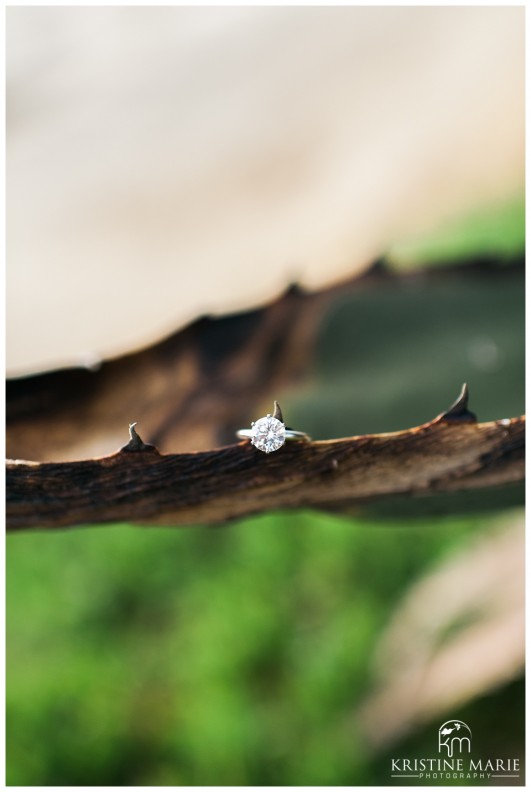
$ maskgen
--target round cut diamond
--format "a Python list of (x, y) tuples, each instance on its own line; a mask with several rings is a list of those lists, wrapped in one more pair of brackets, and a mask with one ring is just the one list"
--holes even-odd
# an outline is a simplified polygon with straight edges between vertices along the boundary
[(252, 429), (251, 441), (254, 446), (265, 453), (269, 453), (278, 449), (285, 443), (285, 425), (279, 420), (269, 415), (258, 420), (253, 424)]

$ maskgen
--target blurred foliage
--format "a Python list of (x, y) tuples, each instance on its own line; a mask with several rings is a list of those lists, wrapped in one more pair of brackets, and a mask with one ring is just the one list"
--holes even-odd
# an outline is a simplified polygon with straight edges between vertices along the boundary
[(352, 713), (368, 688), (373, 644), (398, 598), (424, 568), (476, 532), (487, 530), (494, 520), (482, 515), (464, 519), (440, 518), (415, 524), (393, 521), (369, 524), (354, 520), (305, 512), (260, 516), (225, 529), (136, 529), (128, 526), (15, 536), (9, 543), (8, 566), (9, 627), (8, 748), (10, 784), (77, 785), (371, 784), (370, 763), (352, 725)]
[(370, 286), (339, 301), (330, 314), (320, 336), (314, 381), (303, 391), (278, 397), (291, 421), (319, 439), (398, 430), (429, 421), (448, 408), (459, 394), (463, 382), (467, 382), (470, 390), (470, 409), (483, 421), (524, 414), (525, 298), (523, 270), (487, 273), (482, 277), (464, 270), (439, 280), (429, 279), (398, 283), (391, 280)]
[(484, 255), (500, 257), (510, 257), (520, 253), (525, 247), (525, 199), (519, 195), (506, 204), (495, 207), (489, 207), (470, 216), (451, 221), (431, 233), (401, 242), (392, 246), (389, 252), (389, 260), (398, 268), (417, 266), (428, 262), (435, 264), (444, 261), (457, 260), (473, 256)]
[[(9, 537), (7, 593), (7, 756), (9, 785), (355, 785), (390, 784), (388, 756), (371, 757), (365, 750), (353, 713), (372, 683), (372, 651), (399, 598), (419, 575), (465, 544), (471, 535), (495, 528), (499, 515), (475, 499), (475, 513), (464, 517), (448, 499), (450, 515), (397, 518), (391, 513), (377, 519), (337, 517), (310, 512), (270, 513), (223, 528), (173, 530), (119, 526), (26, 534)], [(399, 429), (429, 420), (449, 406), (465, 380), (469, 382), (473, 409), (483, 421), (523, 412), (523, 270), (473, 277), (465, 272), (450, 279), (415, 280), (400, 287), (385, 281), (340, 301), (330, 313), (320, 338), (313, 382), (302, 391), (278, 395), (290, 423), (320, 437)], [(514, 756), (523, 752), (523, 704), (521, 683), (515, 682), (451, 715), (498, 733), (503, 723), (503, 749)], [(405, 756), (434, 755), (437, 724), (411, 735), (399, 751)], [(507, 249), (523, 237), (507, 222), (505, 228)]]

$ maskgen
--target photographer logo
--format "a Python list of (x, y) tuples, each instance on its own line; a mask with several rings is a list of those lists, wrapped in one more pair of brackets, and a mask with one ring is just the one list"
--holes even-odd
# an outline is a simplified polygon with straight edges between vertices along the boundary
[(471, 753), (471, 740), (472, 734), (470, 729), (467, 724), (459, 720), (448, 721), (441, 726), (439, 730), (439, 753), (446, 751), (448, 757), (452, 758), (455, 752), (462, 753), (465, 751)]
[(420, 783), (443, 783), (457, 779), (466, 779), (477, 783), (496, 784), (507, 783), (506, 779), (520, 779), (519, 758), (486, 758), (474, 756), (472, 752), (472, 730), (463, 720), (452, 719), (443, 723), (438, 730), (438, 755), (420, 758), (391, 758), (391, 778), (411, 779), (417, 778)]

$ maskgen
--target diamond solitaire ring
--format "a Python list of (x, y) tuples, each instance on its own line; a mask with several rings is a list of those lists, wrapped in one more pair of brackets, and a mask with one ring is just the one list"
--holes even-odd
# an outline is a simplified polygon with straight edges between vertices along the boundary
[(273, 416), (269, 414), (252, 423), (251, 429), (241, 429), (237, 431), (237, 437), (241, 439), (250, 439), (252, 444), (257, 448), (265, 453), (270, 453), (277, 450), (284, 445), (285, 441), (310, 441), (311, 439), (306, 433), (289, 429), (284, 425), (281, 409), (275, 400)]

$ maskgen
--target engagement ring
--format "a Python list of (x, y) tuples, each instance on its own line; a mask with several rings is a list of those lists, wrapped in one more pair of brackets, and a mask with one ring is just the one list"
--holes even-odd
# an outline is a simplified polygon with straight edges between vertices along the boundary
[(270, 453), (277, 450), (284, 445), (285, 441), (311, 441), (310, 436), (303, 432), (297, 431), (287, 428), (284, 423), (281, 409), (275, 400), (273, 415), (268, 415), (259, 419), (251, 424), (251, 429), (241, 429), (237, 431), (237, 437), (241, 439), (250, 439), (252, 444), (257, 448), (265, 453)]

